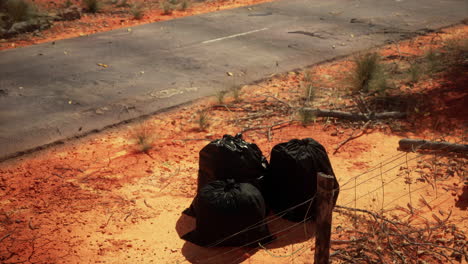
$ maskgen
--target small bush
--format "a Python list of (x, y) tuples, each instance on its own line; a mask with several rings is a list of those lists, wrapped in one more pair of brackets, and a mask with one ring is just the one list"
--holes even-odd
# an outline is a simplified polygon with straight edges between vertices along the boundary
[(416, 83), (420, 80), (421, 76), (423, 73), (423, 69), (419, 63), (415, 62), (414, 64), (413, 62), (408, 70), (409, 77), (409, 81), (414, 84), (415, 83)]
[(451, 39), (446, 41), (444, 47), (445, 52), (446, 50), (446, 55), (448, 62), (452, 66), (463, 65), (468, 63), (468, 39), (466, 38), (454, 38), (456, 39)]
[(354, 92), (362, 92), (367, 93), (374, 89), (379, 89), (379, 87), (383, 82), (382, 78), (384, 78), (383, 69), (382, 64), (381, 66), (379, 55), (376, 53), (370, 53), (360, 56), (355, 59), (355, 69), (354, 69), (351, 77), (352, 79), (352, 88)]
[(316, 93), (316, 88), (313, 84), (312, 82), (302, 82), (301, 85), (302, 88), (304, 93), (304, 98), (307, 104), (311, 102), (315, 99)]
[(127, 0), (121, 0), (120, 3), (117, 1), (116, 2), (116, 6), (119, 7), (130, 7), (130, 5), (129, 5)]
[(225, 96), (227, 93), (227, 92), (223, 90), (219, 90), (216, 94), (217, 103), (220, 104), (224, 104), (224, 100)]
[(305, 127), (314, 121), (315, 121), (315, 117), (312, 113), (311, 111), (305, 111), (305, 110), (301, 108), (298, 113), (299, 119), (299, 120), (304, 127)]
[(304, 72), (303, 81), (306, 82), (310, 82), (314, 81), (312, 79), (312, 75), (311, 71), (306, 71)]
[(64, 4), (64, 8), (68, 8), (72, 6), (72, 4), (73, 4), (71, 0), (66, 0)]
[(131, 139), (135, 145), (136, 147), (136, 151), (139, 152), (143, 152), (148, 153), (148, 151), (152, 149), (154, 144), (155, 136), (152, 131), (152, 130), (148, 124), (142, 124), (134, 130), (131, 134)]
[(236, 102), (242, 101), (241, 100), (241, 93), (242, 87), (237, 85), (233, 85), (230, 89), (230, 90), (235, 101)]
[(198, 112), (198, 116), (196, 120), (197, 123), (199, 127), (200, 131), (206, 131), (209, 126), (210, 126), (209, 119), (208, 111), (206, 110), (202, 110)]
[(429, 72), (433, 73), (438, 72), (442, 70), (443, 63), (443, 59), (441, 55), (441, 53), (437, 52), (431, 48), (425, 55), (424, 58), (426, 62), (428, 69)]
[(190, 6), (191, 3), (190, 0), (182, 0), (181, 4), (180, 2), (179, 10), (183, 11), (187, 10)]
[(135, 19), (139, 20), (143, 18), (144, 14), (144, 11), (142, 5), (136, 4), (132, 6), (131, 10), (130, 10), (134, 18)]
[[(168, 15), (172, 14), (172, 13), (175, 9), (177, 4), (174, 0), (165, 0), (161, 3), (161, 7), (163, 10), (163, 15)], [(175, 2), (175, 4), (173, 3)]]
[(87, 11), (91, 13), (96, 13), (100, 10), (101, 6), (101, 4), (99, 0), (83, 0), (83, 3)]
[(24, 0), (7, 0), (6, 5), (6, 12), (8, 17), (14, 22), (24, 21), (28, 20), (33, 16), (36, 14), (36, 8), (34, 4), (28, 1)]

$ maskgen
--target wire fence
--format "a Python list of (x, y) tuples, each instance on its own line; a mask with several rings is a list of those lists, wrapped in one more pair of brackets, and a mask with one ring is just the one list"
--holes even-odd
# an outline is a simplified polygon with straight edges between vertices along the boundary
[[(426, 162), (435, 158), (430, 154), (421, 153), (411, 154), (402, 152), (391, 156), (379, 162), (364, 172), (350, 178), (340, 186), (340, 201), (339, 205), (344, 207), (357, 204), (357, 202), (370, 195), (378, 193), (384, 197), (386, 194), (385, 187), (400, 180), (405, 180), (404, 176), (398, 174), (394, 177), (383, 179), (383, 175), (389, 173), (402, 167), (409, 169), (410, 163), (417, 161), (422, 162)], [(228, 248), (224, 251), (204, 258), (200, 255), (195, 254), (177, 259), (172, 263), (185, 263), (196, 259), (198, 263), (220, 263), (224, 261), (226, 256), (233, 255), (226, 264), (231, 264), (239, 263), (247, 258), (245, 257), (259, 250), (263, 250), (270, 256), (276, 258), (286, 258), (292, 261), (307, 252), (305, 245), (285, 255), (275, 255), (269, 251), (268, 246), (275, 242), (289, 237), (295, 235), (293, 232), (288, 232), (295, 228), (305, 226), (312, 217), (312, 215), (297, 223), (285, 222), (280, 229), (270, 235), (276, 236), (276, 240), (271, 241), (265, 244), (260, 244), (259, 242), (268, 237), (263, 237), (254, 241), (250, 241), (241, 247), (247, 246), (253, 243), (257, 243), (259, 247), (249, 249), (238, 256), (236, 255), (239, 248)], [(240, 234), (266, 224), (270, 225), (279, 220), (288, 212), (307, 203), (312, 204), (316, 196), (276, 214), (270, 216), (236, 233), (219, 240), (206, 248), (213, 248), (225, 241)], [(397, 205), (401, 202), (403, 198), (407, 198), (417, 194), (430, 189), (435, 190), (434, 186), (428, 184), (424, 184), (417, 188), (407, 191), (387, 202), (382, 201), (381, 210), (382, 212), (389, 207)], [(380, 180), (380, 184), (376, 187), (370, 189), (364, 194), (357, 196), (356, 188), (363, 187), (367, 187), (365, 184), (371, 184), (375, 180)], [(448, 196), (448, 194), (443, 194), (430, 201), (431, 202)], [(345, 202), (343, 197), (351, 197), (353, 198)], [(416, 211), (424, 207), (424, 206), (417, 207), (413, 206)], [(404, 185), (411, 186), (411, 184), (404, 183)], [(415, 155), (410, 158), (409, 155)], [(305, 237), (308, 237), (305, 231)]]

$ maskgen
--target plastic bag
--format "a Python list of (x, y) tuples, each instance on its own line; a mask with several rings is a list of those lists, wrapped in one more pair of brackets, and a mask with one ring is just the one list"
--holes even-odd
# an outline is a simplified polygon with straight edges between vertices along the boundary
[[(270, 172), (265, 182), (266, 186), (265, 197), (269, 206), (275, 213), (279, 214), (284, 218), (291, 221), (298, 222), (305, 220), (315, 220), (314, 210), (316, 206), (315, 199), (311, 202), (306, 202), (316, 194), (316, 180), (318, 171), (330, 175), (335, 176), (329, 159), (325, 149), (320, 143), (311, 138), (307, 138), (302, 140), (294, 139), (288, 142), (278, 144), (272, 149), (270, 163)], [(336, 190), (334, 198), (334, 205), (336, 202), (338, 192)], [(335, 178), (335, 189), (340, 188)]]
[[(256, 144), (246, 142), (242, 138), (242, 134), (237, 134), (236, 136), (224, 135), (222, 139), (218, 139), (211, 142), (200, 151), (199, 158), (199, 166), (197, 194), (207, 184), (213, 181), (218, 180), (234, 179), (237, 182), (247, 182), (253, 184), (259, 189), (263, 189), (262, 185), (262, 181), (267, 172), (268, 162)], [(183, 213), (193, 216), (195, 216), (192, 206)]]
[(197, 216), (196, 223), (196, 229), (186, 234), (181, 238), (200, 246), (241, 246), (256, 247), (259, 242), (263, 244), (273, 240), (267, 226), (264, 222), (265, 216), (265, 203), (262, 195), (256, 187), (248, 183), (237, 183), (231, 179), (230, 180), (216, 181), (209, 183), (202, 188), (196, 198), (197, 200), (193, 208)]

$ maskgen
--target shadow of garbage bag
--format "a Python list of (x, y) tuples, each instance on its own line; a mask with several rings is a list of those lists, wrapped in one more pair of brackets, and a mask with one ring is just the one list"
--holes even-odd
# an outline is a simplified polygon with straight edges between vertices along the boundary
[[(252, 184), (263, 192), (263, 186), (264, 176), (267, 174), (268, 162), (256, 144), (246, 142), (242, 138), (242, 134), (238, 133), (236, 136), (224, 135), (222, 139), (218, 139), (211, 142), (202, 149), (199, 154), (199, 163), (198, 182), (197, 195), (206, 184), (213, 181), (220, 180), (233, 179), (237, 182), (250, 183)], [(196, 197), (190, 207), (183, 212), (191, 216), (196, 216), (193, 209)]]

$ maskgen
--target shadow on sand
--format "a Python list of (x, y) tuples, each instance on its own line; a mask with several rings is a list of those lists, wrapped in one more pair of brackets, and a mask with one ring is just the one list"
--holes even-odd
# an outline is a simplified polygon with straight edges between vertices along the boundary
[[(189, 242), (185, 242), (182, 249), (182, 253), (188, 262), (202, 264), (238, 264), (244, 261), (260, 250), (265, 250), (259, 247), (255, 248), (241, 247), (201, 247)], [(276, 215), (270, 214), (267, 220), (270, 232), (277, 238), (267, 245), (262, 245), (266, 250), (285, 247), (285, 246), (306, 241), (315, 236), (315, 224), (310, 221), (305, 224), (291, 222), (278, 217)], [(176, 231), (180, 237), (194, 229), (196, 220), (192, 217), (182, 214), (176, 224)]]

